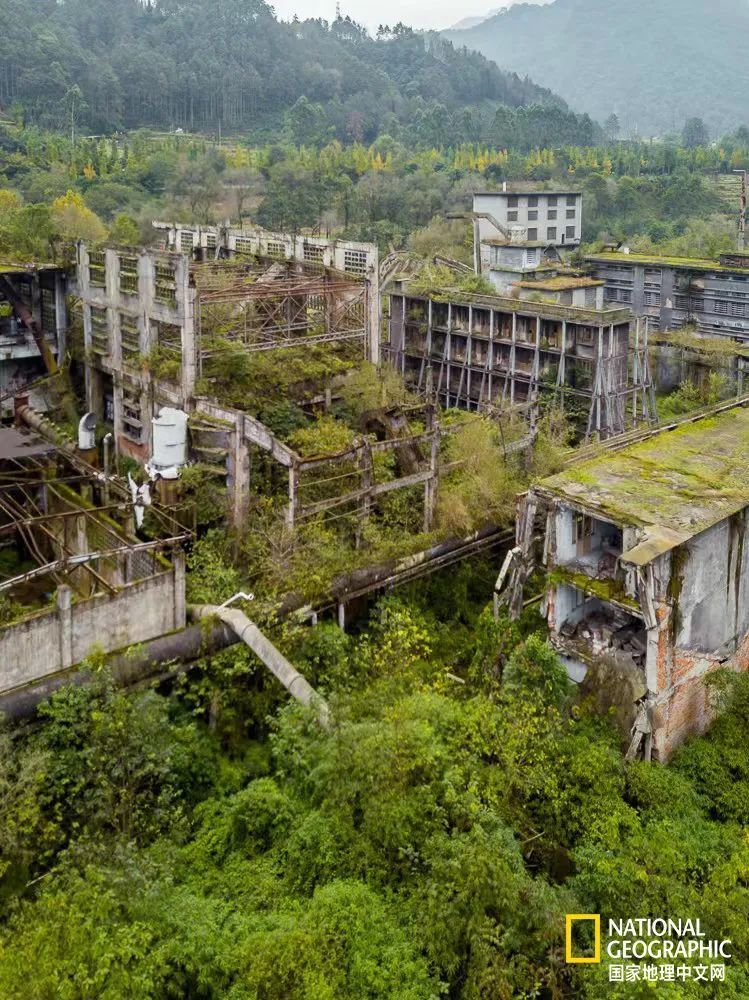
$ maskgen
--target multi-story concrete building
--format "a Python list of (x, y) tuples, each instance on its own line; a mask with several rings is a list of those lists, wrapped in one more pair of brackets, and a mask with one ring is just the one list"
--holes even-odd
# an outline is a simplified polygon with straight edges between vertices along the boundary
[[(116, 450), (144, 462), (150, 455), (152, 420), (161, 405), (187, 408), (195, 388), (197, 357), (195, 328), (196, 290), (190, 274), (190, 260), (186, 255), (142, 250), (94, 249), (78, 244), (76, 286), (82, 309), (86, 407), (113, 427)], [(167, 378), (154, 378), (151, 360), (158, 354), (175, 358), (174, 372)]]
[(569, 408), (587, 414), (586, 436), (597, 432), (604, 436), (622, 431), (637, 411), (644, 420), (652, 419), (652, 403), (648, 389), (645, 340), (630, 349), (631, 312), (625, 308), (604, 308), (601, 302), (601, 284), (591, 279), (556, 278), (519, 283), (516, 297), (465, 294), (451, 288), (438, 298), (408, 292), (408, 282), (395, 283), (391, 296), (389, 342), (382, 352), (415, 388), (424, 389), (428, 378), (442, 405), (478, 409), (487, 404), (515, 405), (531, 401), (541, 392), (554, 393), (562, 404), (578, 402)]
[(594, 269), (597, 277), (606, 282), (605, 293), (607, 301), (629, 307), (638, 315), (648, 317), (651, 329), (673, 330), (688, 324), (694, 325), (701, 334), (726, 337), (741, 341), (749, 341), (749, 253), (722, 254), (719, 260), (694, 259), (612, 251), (589, 255), (586, 260)]
[[(240, 340), (248, 352), (341, 341), (360, 345), (360, 358), (379, 361), (379, 294), (376, 248), (362, 243), (362, 258), (347, 259), (352, 246), (322, 239), (314, 241), (320, 252), (312, 262), (305, 257), (306, 244), (283, 234), (255, 232), (251, 236), (223, 233), (234, 261), (220, 260), (193, 261), (193, 251), (207, 242), (211, 232), (172, 226), (167, 242), (187, 251), (78, 247), (76, 286), (82, 309), (87, 408), (113, 426), (116, 450), (144, 462), (152, 449), (152, 421), (162, 405), (191, 411), (212, 321), (211, 312), (229, 311), (236, 322), (232, 323), (223, 314), (224, 338)], [(355, 268), (344, 273), (326, 264), (329, 259)], [(239, 239), (251, 241), (244, 248)]]
[(490, 262), (486, 241), (501, 239), (515, 243), (537, 244), (543, 246), (574, 248), (580, 244), (582, 229), (582, 192), (573, 190), (562, 190), (540, 191), (507, 191), (474, 193), (473, 200), (474, 234), (477, 270), (483, 272)]
[[(749, 476), (744, 454), (749, 443), (749, 409), (728, 403), (716, 413), (652, 435), (641, 442), (602, 453), (534, 486), (522, 502), (515, 559), (530, 559), (538, 516), (545, 515), (546, 533), (544, 548), (548, 577), (545, 610), (552, 637), (574, 680), (583, 682), (604, 709), (614, 708), (623, 724), (633, 729), (632, 755), (641, 747), (664, 760), (687, 735), (703, 731), (710, 718), (710, 698), (704, 682), (707, 674), (721, 666), (736, 670), (749, 669), (749, 546), (744, 544), (749, 518)], [(526, 565), (519, 579), (525, 579), (532, 566)]]

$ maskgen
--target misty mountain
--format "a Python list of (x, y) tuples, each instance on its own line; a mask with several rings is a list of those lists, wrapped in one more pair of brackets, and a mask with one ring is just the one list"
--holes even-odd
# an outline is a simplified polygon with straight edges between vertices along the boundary
[(541, 5), (553, 2), (553, 0), (504, 0), (504, 2), (498, 6), (481, 15), (467, 16), (462, 18), (447, 30), (460, 30), (474, 27), (480, 24), (513, 5), (513, 4), (526, 2)]
[(601, 122), (615, 111), (625, 134), (657, 135), (680, 128), (687, 117), (702, 116), (714, 136), (749, 121), (749, 60), (746, 53), (749, 34), (749, 0), (558, 0), (546, 6), (517, 4), (466, 30), (449, 30), (442, 33), (453, 42), (479, 51), (505, 69), (528, 75), (561, 94), (576, 111), (585, 111)]

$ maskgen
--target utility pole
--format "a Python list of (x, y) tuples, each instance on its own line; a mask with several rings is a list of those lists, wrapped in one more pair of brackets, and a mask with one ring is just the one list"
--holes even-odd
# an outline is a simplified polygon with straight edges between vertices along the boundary
[(746, 222), (747, 190), (747, 171), (743, 169), (732, 171), (741, 176), (740, 207), (738, 225), (738, 236), (737, 247), (739, 252), (743, 252), (745, 248)]

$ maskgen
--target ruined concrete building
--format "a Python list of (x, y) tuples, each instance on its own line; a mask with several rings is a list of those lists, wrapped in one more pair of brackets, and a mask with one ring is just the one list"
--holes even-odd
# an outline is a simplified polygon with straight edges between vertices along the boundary
[(541, 393), (554, 396), (559, 404), (582, 419), (581, 433), (588, 437), (597, 434), (603, 437), (618, 433), (634, 423), (652, 421), (656, 412), (649, 378), (646, 339), (637, 326), (630, 346), (632, 315), (628, 309), (602, 306), (600, 284), (590, 279), (560, 277), (519, 284), (514, 297), (468, 294), (446, 288), (438, 297), (409, 293), (408, 281), (396, 282), (391, 293), (389, 341), (382, 351), (409, 383), (422, 390), (429, 379), (442, 404), (477, 410), (486, 405), (518, 407), (534, 402)]
[[(271, 353), (282, 370), (291, 352), (325, 346), (350, 368), (379, 359), (379, 297), (376, 247), (266, 233), (168, 227), (166, 243), (180, 250), (140, 251), (78, 247), (77, 290), (81, 301), (87, 408), (114, 428), (115, 450), (157, 470), (161, 463), (154, 453), (162, 415), (184, 410), (189, 416), (188, 458), (228, 490), (228, 513), (237, 527), (245, 526), (253, 493), (286, 480), (285, 521), (290, 528), (315, 516), (339, 517), (352, 512), (362, 525), (380, 497), (396, 489), (423, 486), (424, 527), (432, 527), (440, 433), (435, 406), (418, 404), (411, 415), (382, 412), (372, 443), (365, 436), (343, 451), (305, 459), (281, 440), (233, 390), (234, 368)], [(330, 382), (309, 399), (309, 387), (302, 385), (302, 396), (308, 406), (329, 407), (334, 386)], [(372, 457), (389, 453), (398, 473), (381, 482), (382, 464)], [(334, 486), (320, 487), (326, 469)], [(339, 271), (330, 261), (351, 269)]]
[[(8, 416), (12, 411), (14, 394), (53, 369), (65, 355), (67, 323), (66, 301), (67, 275), (62, 267), (51, 265), (15, 265), (7, 264), (0, 267), (0, 416)], [(47, 409), (48, 398), (40, 388), (33, 392), (33, 404), (40, 409)]]
[(381, 320), (381, 308), (378, 275), (379, 259), (377, 245), (325, 237), (273, 232), (250, 226), (245, 227), (192, 225), (154, 221), (153, 226), (162, 238), (162, 249), (189, 254), (194, 259), (203, 261), (233, 257), (251, 257), (288, 262), (292, 261), (320, 268), (330, 268), (366, 281), (370, 336), (369, 345), (369, 360), (378, 364), (378, 343), (376, 338)]
[(749, 342), (749, 253), (725, 253), (717, 261), (609, 251), (591, 255), (586, 258), (598, 277), (605, 282), (606, 301), (631, 307), (637, 315), (647, 316), (652, 329), (673, 330), (688, 324), (693, 325), (703, 335), (719, 336)]
[(534, 524), (545, 523), (544, 551), (547, 580), (545, 610), (553, 641), (566, 662), (570, 676), (594, 693), (602, 708), (615, 707), (622, 723), (633, 728), (631, 755), (641, 751), (665, 759), (689, 734), (703, 732), (712, 714), (704, 677), (721, 666), (740, 671), (749, 668), (749, 547), (745, 543), (749, 511), (749, 477), (745, 458), (749, 444), (749, 409), (728, 403), (712, 416), (683, 422), (677, 429), (651, 433), (638, 443), (603, 451), (536, 485), (522, 500), (517, 543), (500, 585), (522, 583), (531, 568)]
[[(210, 394), (210, 386), (205, 384), (203, 367), (215, 337), (241, 344), (248, 353), (279, 349), (300, 344), (351, 343), (361, 359), (379, 360), (379, 295), (376, 248), (317, 239), (308, 243), (316, 249), (310, 260), (305, 239), (263, 232), (240, 235), (233, 231), (222, 236), (232, 244), (231, 260), (193, 261), (193, 250), (199, 240), (208, 241), (209, 231), (169, 228), (169, 241), (188, 252), (78, 247), (76, 283), (82, 314), (87, 408), (113, 426), (116, 450), (144, 462), (152, 451), (152, 421), (163, 405), (194, 411), (196, 396)], [(340, 271), (326, 264), (331, 255), (352, 267), (353, 271)], [(345, 254), (355, 252), (361, 256), (349, 261)]]

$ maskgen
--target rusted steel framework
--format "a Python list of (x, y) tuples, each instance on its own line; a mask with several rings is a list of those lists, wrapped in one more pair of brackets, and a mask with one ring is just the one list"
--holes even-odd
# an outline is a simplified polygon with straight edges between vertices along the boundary
[(244, 263), (213, 262), (194, 266), (192, 274), (198, 292), (196, 302), (196, 323), (198, 343), (198, 373), (202, 374), (202, 361), (221, 348), (221, 341), (240, 342), (248, 353), (295, 347), (350, 341), (359, 342), (364, 357), (367, 333), (368, 290), (366, 282), (329, 268), (324, 269), (292, 262), (283, 263), (265, 258)]
[[(153, 507), (152, 521), (159, 537), (140, 540), (132, 532), (132, 501), (124, 490), (112, 483), (104, 484), (99, 473), (53, 446), (45, 454), (17, 456), (0, 454), (0, 547), (17, 546), (34, 565), (20, 573), (0, 574), (0, 596), (21, 596), (34, 580), (42, 587), (45, 577), (55, 586), (69, 584), (78, 595), (87, 596), (100, 592), (114, 594), (120, 587), (164, 571), (157, 558), (158, 550), (173, 548), (188, 537), (165, 511)], [(90, 503), (98, 492), (102, 501), (97, 506)]]

